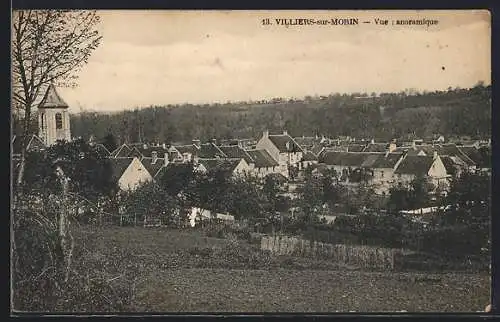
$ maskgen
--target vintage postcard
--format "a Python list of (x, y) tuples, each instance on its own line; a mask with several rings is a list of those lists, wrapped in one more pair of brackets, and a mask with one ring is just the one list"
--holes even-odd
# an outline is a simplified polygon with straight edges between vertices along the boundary
[(491, 174), (491, 16), (487, 10), (326, 11), (18, 10), (12, 11), (12, 142), (11, 313), (38, 312), (85, 314), (136, 312), (189, 313), (486, 312), (491, 311), (491, 238), (490, 234)]

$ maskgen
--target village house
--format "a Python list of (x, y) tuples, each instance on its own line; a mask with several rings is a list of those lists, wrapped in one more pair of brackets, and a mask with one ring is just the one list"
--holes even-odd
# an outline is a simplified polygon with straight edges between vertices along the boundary
[(272, 173), (276, 173), (280, 172), (279, 163), (274, 159), (271, 156), (266, 150), (259, 150), (256, 149), (252, 150), (248, 150), (246, 151), (251, 157), (253, 161), (249, 165), (251, 169), (253, 169), (252, 173), (257, 177), (263, 178), (267, 175)]
[(289, 177), (289, 167), (297, 167), (301, 170), (301, 162), (304, 152), (300, 146), (285, 130), (282, 134), (272, 135), (267, 131), (263, 131), (263, 135), (256, 145), (257, 149), (265, 149), (273, 159), (279, 163), (280, 171), (285, 177)]
[(372, 154), (363, 162), (362, 167), (366, 167), (372, 170), (373, 178), (372, 176), (371, 182), (373, 183), (374, 187), (376, 193), (384, 195), (388, 193), (390, 188), (395, 184), (394, 172), (401, 161), (403, 157), (403, 153), (386, 153), (376, 155)]
[(119, 186), (120, 190), (125, 191), (133, 191), (142, 184), (153, 180), (153, 176), (149, 172), (142, 162), (136, 157), (131, 158), (109, 158), (112, 170), (112, 178)]
[(227, 158), (232, 159), (239, 159), (241, 158), (245, 160), (249, 166), (253, 169), (254, 164), (252, 158), (248, 152), (243, 148), (241, 143), (237, 144), (239, 145), (230, 145), (218, 146), (218, 147), (224, 154)]
[(203, 159), (223, 158), (227, 158), (227, 157), (224, 153), (216, 144), (215, 140), (210, 141), (212, 142), (201, 144), (198, 149), (197, 154), (198, 158)]
[(231, 177), (241, 177), (250, 174), (251, 170), (247, 162), (243, 158), (239, 159), (224, 159), (217, 158), (213, 159), (198, 159), (198, 163), (195, 170), (203, 173), (207, 173), (217, 171), (221, 171)]
[(194, 162), (198, 155), (199, 145), (196, 144), (200, 142), (198, 141), (197, 141), (193, 140), (193, 144), (185, 145), (177, 145), (173, 146), (172, 152), (176, 152), (182, 156), (182, 162)]
[(328, 151), (324, 151), (319, 158), (319, 162), (324, 164), (335, 171), (339, 177), (343, 181), (349, 181), (349, 174), (353, 171), (361, 168), (366, 159), (369, 154), (360, 152), (344, 152)]
[(427, 178), (429, 182), (433, 184), (435, 188), (440, 188), (446, 190), (449, 186), (450, 175), (448, 174), (441, 158), (435, 152), (434, 156), (412, 156), (406, 155), (398, 164), (394, 172), (397, 182), (403, 185), (408, 185), (417, 177), (421, 176)]
[(304, 169), (308, 168), (309, 166), (314, 165), (318, 163), (318, 158), (313, 152), (309, 151), (305, 151), (305, 152), (301, 161), (301, 168)]

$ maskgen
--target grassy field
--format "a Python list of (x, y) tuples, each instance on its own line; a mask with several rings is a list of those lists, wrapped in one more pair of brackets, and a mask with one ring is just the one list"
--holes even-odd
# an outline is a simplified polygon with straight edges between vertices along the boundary
[(115, 283), (129, 286), (133, 289), (128, 310), (166, 312), (344, 312), (353, 311), (362, 312), (405, 311), (412, 312), (473, 312), (483, 310), (489, 301), (490, 293), (490, 276), (483, 274), (451, 273), (431, 274), (400, 272), (373, 272), (360, 270), (355, 267), (343, 267), (333, 263), (293, 258), (274, 258), (243, 242), (229, 239), (207, 238), (197, 231), (179, 231), (166, 229), (110, 228), (95, 230), (82, 226), (77, 234), (81, 265), (104, 272)]

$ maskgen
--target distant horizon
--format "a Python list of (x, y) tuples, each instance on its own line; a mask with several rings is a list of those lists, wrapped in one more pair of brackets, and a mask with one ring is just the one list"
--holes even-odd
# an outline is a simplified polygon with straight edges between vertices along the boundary
[[(373, 93), (377, 95), (373, 97), (380, 97), (381, 94), (398, 94), (402, 92), (405, 92), (407, 96), (421, 95), (423, 94), (437, 92), (446, 92), (450, 87), (454, 90), (458, 88), (461, 89), (470, 89), (481, 83), (486, 87), (491, 86), (491, 82), (486, 83), (484, 80), (479, 80), (467, 87), (454, 86), (450, 86), (441, 89), (427, 90), (428, 89), (421, 90), (413, 88), (409, 89), (407, 88), (396, 91), (383, 92), (359, 92), (355, 91), (351, 92), (333, 92), (326, 94), (317, 94), (311, 95), (284, 97), (269, 97), (257, 99), (246, 100), (224, 101), (198, 102), (191, 102), (189, 101), (178, 103), (145, 104), (140, 106), (129, 106), (122, 109), (103, 110), (96, 108), (88, 108), (75, 111), (73, 105), (73, 110), (69, 114), (77, 114), (89, 112), (91, 113), (112, 114), (145, 109), (152, 107), (157, 107), (180, 106), (186, 105), (201, 106), (207, 105), (211, 106), (215, 105), (236, 104), (273, 104), (272, 99), (282, 98), (284, 103), (290, 100), (298, 100), (302, 101), (309, 97), (316, 99), (323, 97), (328, 97), (334, 95), (344, 95), (351, 96), (355, 94), (366, 94), (369, 99)], [(263, 101), (267, 101), (267, 103), (259, 103)]]

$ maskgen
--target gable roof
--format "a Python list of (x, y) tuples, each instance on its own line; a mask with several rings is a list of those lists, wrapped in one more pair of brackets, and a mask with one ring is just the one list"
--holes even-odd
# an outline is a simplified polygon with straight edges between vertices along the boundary
[(275, 167), (279, 165), (277, 161), (273, 159), (269, 153), (266, 150), (262, 149), (256, 149), (254, 150), (247, 150), (247, 153), (252, 157), (253, 161), (254, 164), (256, 168), (262, 168)]
[(434, 162), (433, 156), (409, 156), (407, 155), (401, 162), (397, 168), (396, 167), (395, 173), (400, 174), (407, 174), (419, 176), (422, 175), (426, 175)]
[(243, 158), (248, 163), (254, 161), (251, 157), (244, 149), (237, 145), (230, 145), (226, 146), (219, 146), (219, 149), (229, 158)]
[(112, 180), (116, 181), (117, 182), (121, 177), (130, 164), (132, 162), (133, 158), (110, 158), (109, 161), (111, 166), (112, 174), (111, 176)]
[(403, 156), (403, 154), (401, 153), (396, 153), (392, 152), (394, 153), (389, 153), (382, 156), (379, 156), (375, 162), (373, 163), (372, 168), (383, 168), (387, 169), (388, 168), (392, 169)]
[(239, 164), (240, 163), (242, 159), (199, 159), (199, 164), (203, 165), (207, 171), (211, 172), (214, 171), (220, 171), (225, 172), (232, 173)]
[(225, 158), (226, 156), (223, 151), (216, 146), (215, 144), (211, 143), (204, 143), (206, 144), (201, 144), (198, 153), (198, 157), (201, 158), (205, 158), (207, 159), (220, 157), (218, 158)]
[(95, 148), (98, 152), (104, 154), (102, 155), (109, 156), (111, 154), (109, 150), (102, 144), (98, 143), (100, 144), (95, 144)]
[(145, 157), (152, 157), (152, 153), (155, 152), (157, 152), (158, 157), (163, 157), (166, 152), (167, 154), (169, 150), (168, 147), (158, 146), (148, 146), (144, 147), (144, 145), (134, 147)]
[(320, 143), (321, 142), (321, 138), (313, 137), (307, 137), (304, 136), (300, 137), (295, 137), (293, 138), (297, 144), (303, 148), (310, 147), (311, 147)]
[(123, 144), (122, 145), (118, 147), (118, 148), (111, 152), (110, 157), (115, 158), (124, 157), (128, 157), (128, 155), (132, 150), (133, 149), (128, 146), (129, 145)]
[(61, 97), (58, 93), (54, 85), (50, 84), (46, 92), (39, 105), (39, 108), (66, 108), (70, 107), (67, 104)]
[(302, 159), (304, 161), (318, 161), (318, 159), (316, 155), (312, 152), (310, 151), (306, 151)]
[(277, 147), (280, 152), (280, 153), (293, 152), (303, 152), (302, 148), (292, 137), (287, 134), (280, 134), (278, 135), (268, 135), (269, 140)]
[(156, 176), (160, 171), (161, 168), (164, 167), (165, 162), (164, 158), (157, 158), (156, 162), (153, 165), (153, 159), (148, 157), (145, 157), (140, 160), (144, 166), (148, 171), (152, 177), (156, 177)]
[(193, 144), (188, 144), (190, 145), (177, 145), (173, 147), (182, 154), (186, 153), (195, 154), (198, 152), (198, 148)]
[[(28, 140), (27, 147), (27, 151), (39, 151), (45, 148), (46, 148), (46, 146), (43, 141), (42, 139), (35, 135), (31, 135), (30, 139)], [(12, 153), (15, 154), (19, 154), (21, 153), (22, 145), (22, 136), (13, 136), (11, 143), (12, 145)]]
[(326, 151), (320, 155), (320, 162), (324, 163), (328, 165), (346, 166), (351, 167), (361, 167), (367, 156), (368, 155), (364, 153), (348, 152), (342, 152)]
[(383, 157), (383, 155), (376, 152), (372, 153), (367, 153), (363, 162), (361, 165), (361, 167), (370, 168), (372, 168), (375, 163), (379, 157)]
[[(464, 155), (470, 160), (476, 164), (478, 164), (482, 162), (482, 158), (478, 149), (474, 146), (461, 146), (458, 148), (463, 155)], [(466, 162), (469, 160), (463, 160)]]
[(365, 148), (361, 151), (366, 152), (384, 152), (388, 151), (388, 144), (384, 143), (369, 143), (369, 144), (365, 146)]
[(364, 144), (349, 144), (347, 147), (348, 150), (346, 151), (351, 152), (361, 152), (365, 149), (366, 145)]

